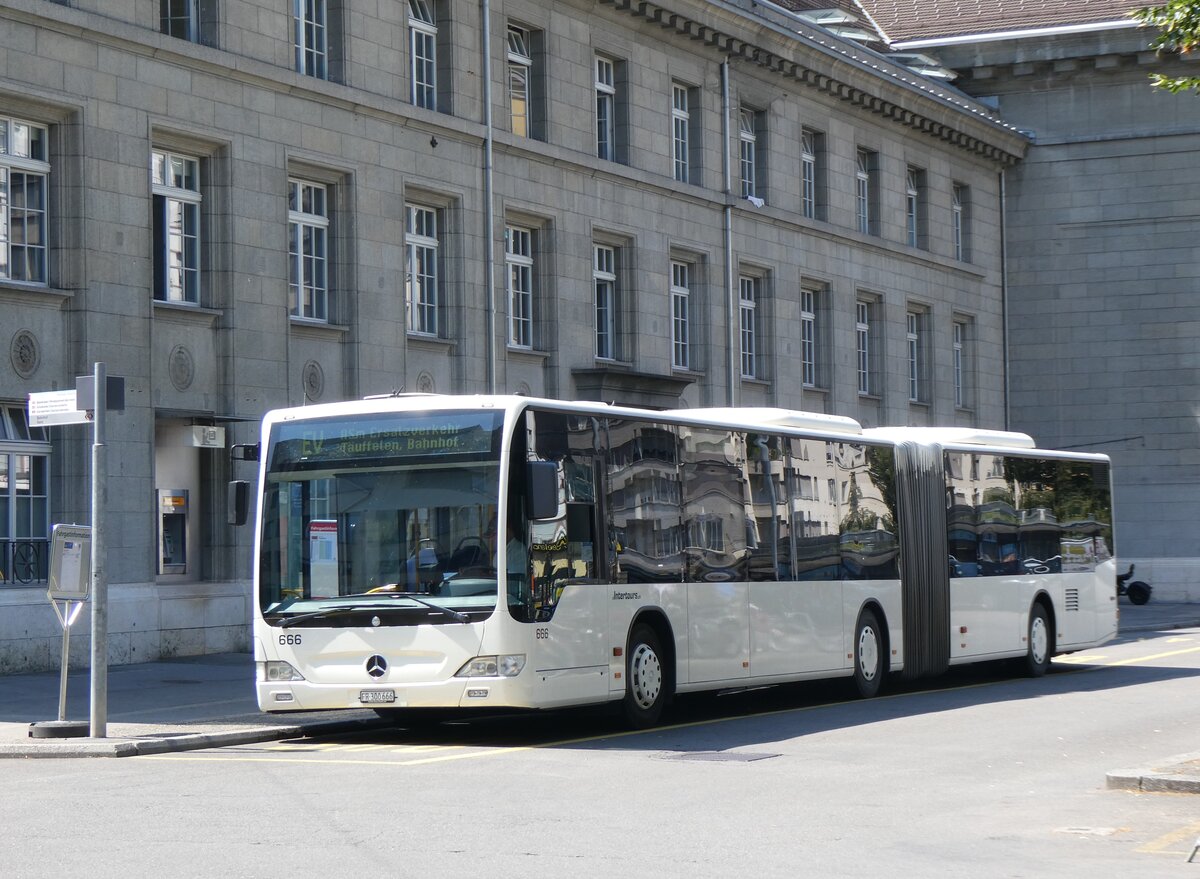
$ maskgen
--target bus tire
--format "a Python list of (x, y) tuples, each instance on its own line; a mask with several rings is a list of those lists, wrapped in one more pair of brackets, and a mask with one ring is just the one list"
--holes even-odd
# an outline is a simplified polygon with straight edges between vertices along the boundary
[(1151, 594), (1151, 589), (1147, 584), (1142, 581), (1134, 581), (1127, 586), (1127, 594), (1131, 603), (1135, 605), (1144, 605), (1149, 601)]
[(625, 720), (632, 728), (643, 729), (654, 726), (661, 717), (667, 697), (667, 677), (662, 658), (663, 654), (659, 637), (653, 628), (645, 624), (638, 624), (631, 630), (626, 653), (626, 686), (622, 709)]
[(1045, 606), (1040, 600), (1031, 605), (1028, 630), (1028, 647), (1025, 664), (1027, 674), (1032, 677), (1042, 677), (1049, 669), (1053, 651), (1053, 635)]
[(885, 671), (884, 663), (885, 643), (876, 611), (866, 607), (861, 613), (855, 630), (854, 653), (854, 683), (861, 698), (872, 698), (880, 692)]

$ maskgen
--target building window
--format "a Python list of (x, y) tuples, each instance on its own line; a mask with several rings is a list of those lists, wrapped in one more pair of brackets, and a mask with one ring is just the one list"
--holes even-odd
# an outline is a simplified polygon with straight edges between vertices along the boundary
[(908, 365), (908, 397), (910, 402), (920, 402), (923, 398), (922, 390), (923, 358), (923, 341), (920, 327), (922, 316), (918, 313), (910, 311), (906, 313), (906, 346)]
[(201, 200), (198, 159), (165, 151), (153, 150), (152, 155), (152, 179), (154, 255), (154, 299), (161, 301), (198, 305), (200, 301), (200, 251), (201, 247), (200, 218)]
[(873, 362), (874, 332), (872, 321), (873, 303), (859, 299), (856, 303), (856, 349), (857, 389), (859, 395), (874, 395)]
[(0, 584), (19, 585), (45, 581), (48, 573), (50, 524), (49, 495), (50, 447), (44, 429), (28, 425), (25, 406), (0, 406)]
[(912, 247), (924, 247), (926, 242), (925, 223), (925, 172), (921, 169), (909, 166), (906, 171), (906, 243)]
[(595, 354), (598, 359), (617, 359), (616, 335), (617, 331), (617, 295), (616, 248), (603, 245), (594, 245), (593, 277), (595, 292), (594, 306), (595, 312)]
[(856, 155), (855, 201), (856, 215), (856, 229), (863, 234), (875, 234), (877, 222), (876, 188), (877, 184), (876, 174), (877, 154), (869, 150), (859, 148)]
[(615, 65), (612, 60), (601, 56), (595, 57), (596, 118), (597, 156), (602, 159), (616, 161), (616, 123), (615, 118), (616, 102)]
[(294, 40), (296, 70), (302, 74), (325, 80), (328, 76), (328, 58), (327, 5), (326, 0), (293, 0)]
[(439, 239), (437, 211), (431, 208), (409, 204), (406, 208), (406, 302), (409, 332), (436, 337), (440, 333), (439, 318), (440, 295), (439, 274)]
[(47, 182), (50, 169), (48, 161), (48, 131), (46, 127), (11, 118), (0, 117), (0, 279), (47, 284)]
[(803, 127), (801, 137), (801, 212), (804, 217), (811, 219), (817, 219), (818, 197), (818, 160), (821, 137), (820, 133), (812, 129)]
[(515, 348), (533, 349), (533, 233), (531, 229), (508, 225), (506, 229), (506, 252), (507, 286), (510, 320), (509, 344)]
[(164, 34), (191, 42), (213, 46), (217, 44), (217, 0), (159, 0), (160, 31)]
[(739, 112), (739, 173), (742, 198), (759, 197), (762, 186), (760, 164), (759, 160), (760, 140), (758, 131), (761, 113), (743, 107)]
[(684, 85), (672, 84), (672, 134), (673, 156), (673, 175), (675, 180), (681, 182), (689, 182), (690, 140), (690, 127), (689, 90)]
[(160, 0), (159, 4), (160, 12), (160, 29), (162, 33), (181, 39), (194, 42), (199, 41), (199, 11), (198, 6), (199, 0)]
[(953, 326), (953, 371), (955, 404), (956, 408), (966, 408), (971, 405), (970, 370), (970, 357), (969, 347), (971, 340), (972, 322), (968, 319), (955, 319)]
[(744, 275), (739, 278), (739, 325), (741, 372), (743, 378), (753, 379), (759, 376), (757, 357), (757, 309), (760, 289), (760, 279)]
[(952, 230), (954, 254), (955, 259), (962, 261), (969, 260), (967, 214), (969, 189), (961, 184), (955, 183), (952, 187)]
[(818, 379), (818, 341), (817, 330), (818, 310), (818, 291), (811, 289), (801, 289), (801, 374), (803, 387), (816, 388)]
[(328, 241), (329, 227), (328, 190), (324, 185), (296, 179), (289, 179), (289, 273), (290, 307), (292, 316), (321, 321), (328, 321), (328, 276), (329, 264)]
[(530, 34), (527, 29), (510, 24), (507, 33), (508, 84), (509, 92), (510, 128), (513, 134), (524, 137), (531, 137), (530, 102), (530, 89), (533, 60), (530, 44)]
[(671, 261), (672, 350), (673, 354), (672, 362), (674, 369), (691, 369), (690, 348), (691, 341), (690, 312), (691, 268), (688, 263)]
[(431, 110), (436, 109), (436, 80), (437, 58), (436, 46), (438, 31), (430, 0), (409, 0), (409, 39), (411, 63), (411, 100), (414, 105)]

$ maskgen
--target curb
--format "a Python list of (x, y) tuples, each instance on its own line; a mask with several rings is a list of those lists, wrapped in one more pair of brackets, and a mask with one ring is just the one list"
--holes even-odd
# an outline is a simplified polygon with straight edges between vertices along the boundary
[(348, 721), (318, 721), (299, 725), (256, 727), (220, 732), (174, 735), (108, 741), (95, 739), (58, 741), (39, 739), (37, 744), (0, 744), (0, 758), (81, 758), (142, 756), (321, 735), (354, 732), (388, 726), (385, 721), (368, 719)]
[(1107, 773), (1107, 788), (1151, 792), (1200, 793), (1200, 751), (1169, 758), (1159, 765), (1138, 769), (1115, 770)]

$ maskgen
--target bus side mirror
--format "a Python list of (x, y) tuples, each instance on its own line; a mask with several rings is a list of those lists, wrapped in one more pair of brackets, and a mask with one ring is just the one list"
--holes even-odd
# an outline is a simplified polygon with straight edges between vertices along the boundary
[(249, 483), (244, 480), (233, 480), (228, 483), (227, 490), (227, 520), (229, 525), (241, 526), (246, 524), (249, 504)]
[(528, 461), (526, 472), (526, 486), (528, 518), (532, 520), (554, 518), (558, 513), (558, 466), (552, 461)]

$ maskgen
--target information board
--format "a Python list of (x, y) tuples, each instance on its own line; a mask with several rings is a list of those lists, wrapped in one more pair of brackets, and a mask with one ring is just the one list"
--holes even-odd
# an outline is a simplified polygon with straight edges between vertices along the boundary
[(56, 524), (53, 528), (51, 540), (51, 551), (48, 596), (51, 600), (84, 601), (89, 598), (91, 578), (91, 526)]

